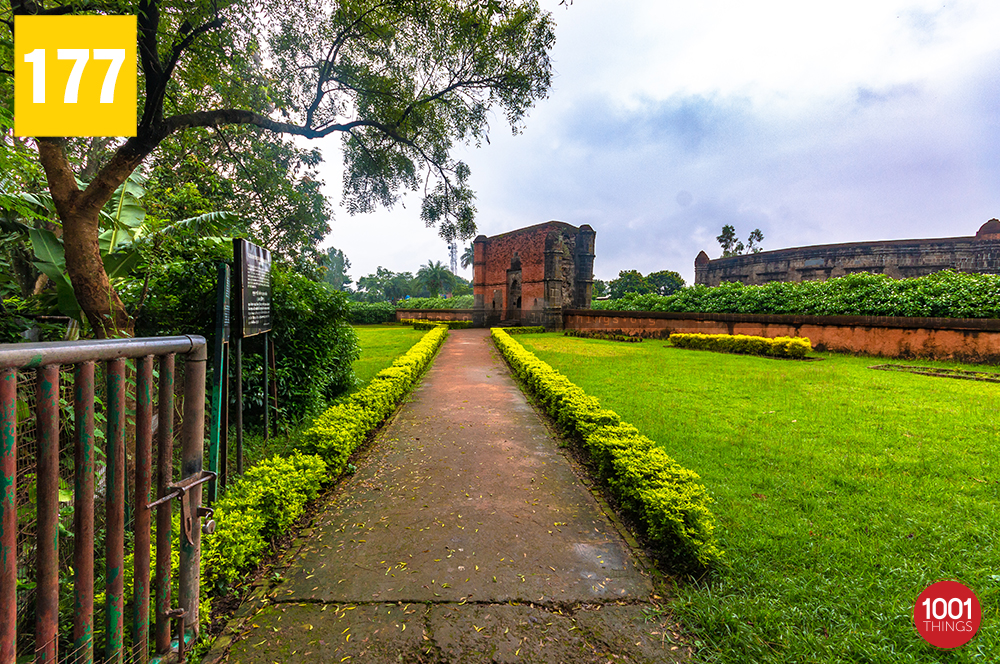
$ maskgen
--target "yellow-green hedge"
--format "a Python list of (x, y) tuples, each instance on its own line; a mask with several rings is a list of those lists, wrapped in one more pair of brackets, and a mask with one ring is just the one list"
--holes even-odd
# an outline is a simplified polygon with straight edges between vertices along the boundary
[(429, 332), (406, 353), (393, 362), (390, 367), (379, 372), (366, 387), (324, 412), (304, 434), (301, 447), (306, 451), (318, 454), (325, 460), (331, 475), (336, 476), (343, 471), (351, 455), (370, 433), (390, 415), (428, 365), (436, 352), (447, 336), (448, 328), (444, 325), (438, 325)]
[(757, 336), (716, 334), (718, 335), (698, 334), (684, 334), (678, 333), (670, 335), (669, 339), (674, 347), (722, 352), (790, 358), (803, 358), (812, 348), (809, 338), (787, 337), (768, 338)]
[(493, 328), (492, 335), (494, 342), (516, 374), (565, 432), (581, 441), (599, 476), (606, 484), (622, 509), (641, 529), (647, 541), (664, 555), (671, 557), (679, 568), (693, 570), (713, 566), (722, 560), (723, 555), (715, 536), (715, 517), (709, 508), (712, 499), (696, 473), (679, 465), (651, 440), (610, 410), (602, 409), (598, 401), (524, 348), (501, 329)]

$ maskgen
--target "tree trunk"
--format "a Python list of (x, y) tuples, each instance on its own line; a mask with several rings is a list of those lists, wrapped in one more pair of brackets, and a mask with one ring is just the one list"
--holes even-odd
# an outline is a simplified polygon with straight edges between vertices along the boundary
[(46, 173), (50, 192), (63, 225), (63, 238), (67, 271), (77, 299), (93, 330), (94, 335), (99, 338), (109, 338), (131, 336), (134, 326), (122, 302), (111, 286), (99, 249), (99, 217), (101, 209), (116, 188), (134, 170), (122, 165), (110, 173), (105, 168), (99, 177), (84, 191), (80, 191), (66, 155), (64, 139), (38, 138), (37, 143), (40, 160)]

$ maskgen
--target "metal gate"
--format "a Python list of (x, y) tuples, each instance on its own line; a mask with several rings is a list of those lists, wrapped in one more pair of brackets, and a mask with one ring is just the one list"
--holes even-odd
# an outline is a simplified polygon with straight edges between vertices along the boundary
[[(95, 459), (103, 451), (104, 530), (104, 647), (98, 662), (147, 662), (150, 654), (150, 583), (152, 512), (156, 511), (154, 653), (165, 656), (172, 650), (172, 639), (182, 660), (186, 643), (197, 636), (199, 589), (201, 517), (211, 513), (201, 507), (201, 485), (214, 475), (202, 469), (205, 405), (206, 341), (198, 336), (173, 337), (0, 345), (0, 570), (0, 664), (15, 664), (18, 639), (18, 494), (31, 487), (18, 487), (18, 445), (34, 444), (35, 535), (22, 549), (34, 546), (34, 656), (36, 662), (94, 662), (95, 536)], [(72, 651), (59, 653), (60, 368), (73, 366), (72, 408), (61, 402), (67, 435), (71, 433), (72, 456), (64, 452), (63, 465), (73, 466)], [(180, 440), (180, 480), (173, 482), (174, 456), (175, 360), (178, 355), (184, 360), (183, 410)], [(171, 519), (174, 499), (180, 500), (179, 588), (178, 607), (171, 607)], [(18, 423), (29, 418), (26, 394), (18, 394), (18, 374), (34, 373), (34, 440), (18, 440)], [(133, 589), (124, 588), (126, 502), (131, 506), (134, 560)], [(134, 438), (132, 496), (126, 496), (126, 435)], [(126, 653), (125, 593), (132, 591), (131, 646)], [(95, 402), (95, 368), (106, 378), (102, 402)], [(95, 432), (95, 414), (106, 421), (103, 450), (99, 445), (100, 428)], [(125, 371), (134, 359), (134, 395), (128, 395), (131, 373)], [(150, 500), (153, 465), (156, 469), (156, 500)], [(153, 457), (154, 427), (157, 457)], [(158, 392), (155, 416), (153, 393)]]

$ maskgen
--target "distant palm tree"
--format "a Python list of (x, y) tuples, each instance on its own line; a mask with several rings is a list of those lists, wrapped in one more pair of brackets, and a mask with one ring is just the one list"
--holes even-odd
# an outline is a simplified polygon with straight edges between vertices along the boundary
[(461, 262), (461, 266), (463, 269), (467, 268), (474, 263), (474, 245), (469, 245), (463, 252), (460, 260)]
[(437, 297), (441, 291), (453, 286), (455, 282), (455, 277), (442, 262), (436, 262), (429, 260), (427, 265), (422, 266), (416, 275), (417, 281), (427, 288), (430, 293), (431, 297)]

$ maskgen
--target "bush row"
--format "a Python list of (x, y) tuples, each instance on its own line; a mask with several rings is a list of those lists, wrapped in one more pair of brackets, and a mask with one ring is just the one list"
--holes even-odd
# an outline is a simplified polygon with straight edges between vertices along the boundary
[(349, 320), (351, 324), (359, 325), (364, 324), (377, 324), (395, 321), (395, 315), (396, 308), (392, 303), (386, 302), (376, 302), (372, 303), (364, 302), (351, 302), (349, 312)]
[(320, 456), (295, 452), (290, 458), (276, 456), (249, 469), (237, 480), (213, 506), (215, 511), (216, 531), (202, 538), (202, 575), (203, 587), (223, 588), (237, 581), (245, 570), (258, 565), (273, 540), (295, 522), (302, 513), (306, 503), (317, 496), (322, 485), (328, 480), (327, 465)]
[(400, 323), (411, 325), (416, 330), (430, 330), (439, 325), (445, 325), (449, 330), (458, 329), (467, 329), (472, 327), (472, 321), (438, 321), (418, 319), (400, 319)]
[(451, 298), (433, 297), (419, 297), (402, 300), (397, 303), (397, 307), (401, 309), (472, 309), (474, 305), (474, 294), (456, 296)]
[(672, 334), (669, 338), (673, 346), (681, 348), (754, 355), (788, 358), (803, 358), (812, 349), (810, 340), (806, 338), (778, 337), (772, 338), (744, 335)]
[(643, 337), (626, 334), (621, 332), (616, 332), (593, 330), (565, 330), (564, 336), (604, 340), (627, 342), (639, 342), (643, 341)]
[(390, 415), (427, 366), (447, 336), (447, 327), (439, 324), (389, 367), (378, 373), (366, 387), (352, 394), (320, 415), (303, 436), (303, 450), (320, 455), (326, 461), (330, 474), (335, 477), (343, 471), (351, 455), (370, 433)]
[(505, 332), (510, 335), (524, 334), (539, 333), (543, 333), (547, 330), (542, 326), (525, 326), (521, 327), (516, 327), (504, 328)]
[(558, 372), (526, 350), (503, 330), (495, 328), (492, 332), (493, 340), (519, 378), (566, 433), (581, 441), (598, 475), (609, 489), (626, 515), (638, 525), (647, 541), (683, 571), (696, 571), (719, 563), (723, 556), (715, 536), (715, 516), (708, 507), (712, 500), (696, 473), (681, 466), (652, 441), (612, 411), (601, 408), (599, 402)]
[(1000, 318), (1000, 275), (972, 274), (945, 270), (927, 276), (896, 280), (880, 274), (858, 273), (824, 281), (776, 282), (758, 286), (748, 286), (738, 283), (724, 283), (716, 287), (697, 285), (684, 288), (669, 296), (628, 294), (620, 299), (594, 301), (593, 309), (643, 311), (812, 315), (826, 316), (837, 315), (966, 318)]

